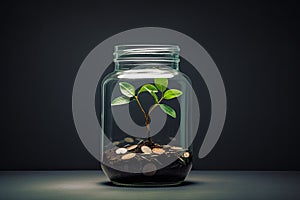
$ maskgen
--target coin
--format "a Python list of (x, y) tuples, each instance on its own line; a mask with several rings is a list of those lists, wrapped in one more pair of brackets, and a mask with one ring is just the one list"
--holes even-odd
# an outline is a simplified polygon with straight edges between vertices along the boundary
[(119, 145), (121, 143), (118, 141), (114, 141), (112, 144), (115, 146)]
[(153, 153), (158, 154), (162, 154), (166, 151), (164, 149), (160, 148), (153, 148), (152, 151)]
[(127, 149), (125, 148), (119, 148), (114, 152), (117, 154), (125, 154), (127, 151)]
[(138, 145), (133, 145), (128, 147), (127, 148), (128, 151), (135, 149), (137, 146)]
[(120, 158), (123, 160), (127, 160), (132, 158), (135, 157), (136, 153), (129, 153), (124, 155)]
[(128, 143), (133, 143), (134, 141), (134, 139), (130, 137), (126, 137), (125, 139), (124, 137), (124, 141)]
[(147, 146), (142, 146), (141, 149), (143, 153), (147, 154), (151, 154), (152, 153), (151, 149)]
[(190, 156), (189, 152), (184, 152), (183, 157), (188, 158)]
[(182, 147), (176, 146), (172, 146), (171, 149), (176, 150), (182, 150)]

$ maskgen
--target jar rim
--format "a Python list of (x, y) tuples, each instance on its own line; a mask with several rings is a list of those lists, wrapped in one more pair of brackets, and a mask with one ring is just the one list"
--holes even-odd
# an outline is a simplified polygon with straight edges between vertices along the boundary
[(156, 49), (174, 51), (180, 51), (180, 49), (178, 45), (164, 44), (120, 44), (115, 46), (115, 52), (117, 51), (126, 50), (143, 49)]
[(131, 61), (144, 61), (148, 60), (155, 61), (160, 61), (175, 62), (179, 61), (179, 53), (180, 49), (178, 45), (160, 44), (120, 44), (122, 45), (117, 45), (115, 46), (113, 56), (114, 54), (114, 62)]

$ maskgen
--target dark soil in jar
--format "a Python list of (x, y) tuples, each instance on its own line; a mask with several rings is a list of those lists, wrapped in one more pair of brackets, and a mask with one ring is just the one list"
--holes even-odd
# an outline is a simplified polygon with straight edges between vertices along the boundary
[(104, 172), (114, 184), (132, 186), (154, 186), (173, 185), (180, 184), (186, 177), (190, 171), (192, 166), (192, 156), (191, 151), (176, 146), (162, 145), (153, 142), (151, 139), (142, 140), (138, 143), (121, 147), (116, 146), (110, 149), (105, 151), (103, 156), (104, 162), (102, 162), (101, 166)]

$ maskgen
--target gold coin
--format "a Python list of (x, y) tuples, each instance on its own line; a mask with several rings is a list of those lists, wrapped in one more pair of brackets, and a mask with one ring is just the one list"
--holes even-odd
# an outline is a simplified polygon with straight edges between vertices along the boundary
[(123, 160), (127, 160), (132, 158), (135, 157), (136, 153), (129, 153), (124, 155), (120, 158)]
[(183, 157), (188, 158), (190, 156), (189, 152), (184, 152)]
[(153, 153), (158, 154), (162, 154), (166, 151), (164, 149), (160, 148), (153, 148), (152, 151)]
[(133, 143), (134, 141), (134, 139), (130, 137), (126, 137), (125, 139), (124, 137), (124, 141), (128, 143)]
[(151, 149), (147, 146), (142, 146), (141, 149), (143, 153), (147, 154), (151, 154), (152, 153)]
[(127, 148), (128, 152), (129, 151), (134, 149), (137, 148), (137, 145), (133, 145), (128, 147)]
[(172, 146), (171, 149), (176, 150), (182, 150), (182, 147), (176, 146)]
[(114, 141), (112, 144), (115, 146), (119, 145), (121, 143), (118, 141)]
[(116, 149), (115, 153), (118, 154), (124, 154), (128, 151), (127, 150), (126, 148), (120, 148)]

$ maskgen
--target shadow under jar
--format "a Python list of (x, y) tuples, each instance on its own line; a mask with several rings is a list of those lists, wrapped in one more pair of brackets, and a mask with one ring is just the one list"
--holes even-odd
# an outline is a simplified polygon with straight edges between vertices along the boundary
[(155, 186), (176, 185), (182, 183), (192, 168), (192, 155), (190, 138), (191, 118), (192, 105), (190, 96), (191, 92), (188, 86), (190, 82), (189, 78), (179, 70), (179, 47), (175, 45), (119, 45), (115, 47), (114, 58), (115, 70), (104, 78), (101, 84), (101, 125), (102, 129), (101, 138), (101, 167), (106, 175), (112, 183), (119, 185), (134, 186)]

